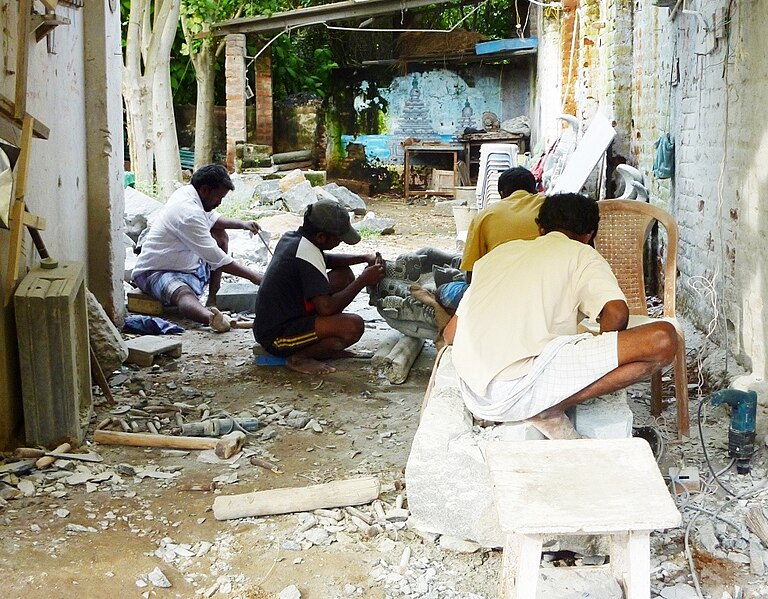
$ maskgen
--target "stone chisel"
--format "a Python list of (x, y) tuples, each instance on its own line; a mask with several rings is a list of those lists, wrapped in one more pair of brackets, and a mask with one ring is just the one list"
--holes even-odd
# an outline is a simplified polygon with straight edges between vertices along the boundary
[(15, 449), (15, 456), (21, 458), (29, 458), (52, 457), (59, 459), (67, 459), (91, 462), (103, 462), (103, 457), (96, 453), (61, 453), (49, 452), (41, 449), (33, 448), (27, 448), (23, 447)]

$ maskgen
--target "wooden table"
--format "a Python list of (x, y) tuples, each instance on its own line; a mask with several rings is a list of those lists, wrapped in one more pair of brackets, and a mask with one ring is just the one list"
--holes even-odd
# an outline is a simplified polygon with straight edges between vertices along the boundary
[(535, 599), (538, 581), (543, 537), (554, 535), (609, 535), (611, 549), (610, 570), (623, 587), (626, 599), (650, 599), (649, 535), (652, 530), (680, 526), (681, 517), (665, 485), (649, 446), (643, 439), (633, 439), (499, 442), (489, 444), (486, 453), (500, 525), (507, 535), (504, 548), (500, 597), (507, 599)]
[(412, 156), (416, 154), (447, 154), (452, 155), (453, 161), (454, 185), (456, 185), (458, 157), (459, 153), (464, 151), (464, 146), (461, 144), (436, 144), (432, 145), (425, 144), (409, 145), (404, 147), (404, 193), (405, 197), (420, 195), (444, 195), (450, 197), (454, 197), (455, 192), (442, 192), (423, 190), (410, 190), (411, 162)]

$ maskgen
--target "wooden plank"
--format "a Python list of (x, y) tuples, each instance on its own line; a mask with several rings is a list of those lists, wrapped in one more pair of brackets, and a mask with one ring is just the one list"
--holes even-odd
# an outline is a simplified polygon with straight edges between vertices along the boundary
[(21, 133), (23, 126), (24, 118), (29, 117), (33, 119), (33, 137), (40, 139), (48, 139), (50, 132), (49, 128), (25, 111), (18, 119), (15, 115), (15, 110), (14, 103), (3, 95), (0, 95), (0, 137), (2, 137), (8, 142), (18, 147), (21, 142)]
[(309, 511), (320, 509), (366, 504), (378, 498), (380, 491), (380, 483), (377, 477), (360, 478), (336, 481), (328, 483), (296, 488), (281, 488), (236, 495), (221, 496), (216, 498), (213, 505), (214, 515), (218, 520)]
[(22, 118), (26, 111), (27, 80), (28, 76), (29, 45), (29, 40), (32, 0), (19, 0), (18, 4), (17, 41), (17, 48), (15, 82), (15, 91), (14, 114), (15, 118)]
[(19, 262), (22, 251), (23, 236), (24, 228), (23, 224), (24, 204), (22, 200), (17, 200), (11, 205), (10, 220), (10, 235), (9, 254), (7, 272), (7, 285), (6, 296), (3, 305), (8, 306), (15, 290), (19, 272)]
[(31, 229), (38, 230), (45, 230), (46, 226), (45, 218), (33, 214), (29, 212), (25, 212), (23, 216), (23, 224), (27, 227)]
[(139, 291), (129, 291), (127, 295), (127, 307), (130, 312), (149, 315), (159, 315), (163, 314), (163, 307), (162, 302), (150, 296), (146, 295)]
[(185, 449), (215, 449), (220, 439), (207, 437), (193, 437), (138, 433), (129, 433), (105, 430), (96, 430), (93, 435), (93, 441), (100, 444), (128, 446)]
[(4, 303), (5, 307), (10, 303), (18, 280), (20, 258), (22, 253), (25, 208), (24, 203), (24, 195), (26, 187), (27, 176), (34, 119), (26, 115), (23, 120), (20, 148), (20, 152), (15, 169), (14, 193), (15, 201), (11, 207), (10, 220), (9, 252), (7, 272), (7, 289)]
[(31, 150), (31, 145), (34, 120), (31, 116), (25, 116), (23, 120), (21, 142), (19, 146), (20, 152), (15, 170), (15, 182), (14, 186), (16, 200), (25, 198)]

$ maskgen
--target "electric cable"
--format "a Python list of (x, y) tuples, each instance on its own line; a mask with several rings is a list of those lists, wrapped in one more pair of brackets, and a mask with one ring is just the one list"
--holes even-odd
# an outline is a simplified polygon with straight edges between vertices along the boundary
[(699, 402), (697, 424), (700, 442), (702, 447), (704, 458), (715, 480), (728, 495), (735, 496), (738, 494), (732, 490), (721, 481), (719, 476), (716, 472), (709, 458), (703, 434), (702, 421), (702, 411), (707, 402), (703, 399)]

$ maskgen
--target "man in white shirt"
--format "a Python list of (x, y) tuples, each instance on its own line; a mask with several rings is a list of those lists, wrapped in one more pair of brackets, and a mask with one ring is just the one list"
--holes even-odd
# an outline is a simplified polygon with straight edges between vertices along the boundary
[[(478, 418), (493, 421), (517, 421), (528, 420), (548, 438), (574, 438), (578, 436), (564, 412), (574, 404), (617, 390), (646, 377), (673, 361), (678, 337), (673, 326), (665, 321), (627, 329), (629, 312), (626, 301), (606, 260), (590, 245), (598, 229), (599, 211), (595, 200), (576, 194), (558, 194), (546, 198), (536, 219), (541, 236), (534, 240), (512, 241), (498, 246), (474, 264), (472, 283), (457, 309), (458, 320), (453, 349), (453, 358), (466, 406)], [(577, 324), (584, 315), (599, 319), (601, 335), (577, 334)]]
[[(144, 242), (133, 272), (133, 280), (143, 292), (162, 301), (164, 305), (177, 305), (182, 316), (210, 326), (217, 332), (229, 331), (230, 324), (215, 307), (215, 300), (220, 284), (222, 271), (245, 278), (259, 285), (263, 275), (236, 262), (228, 254), (228, 240), (227, 229), (245, 229), (257, 234), (261, 227), (254, 221), (246, 221), (225, 217), (215, 211), (224, 197), (234, 186), (224, 165), (211, 164), (200, 168), (192, 176), (191, 183), (180, 188), (173, 193), (152, 226)], [(203, 306), (200, 300), (207, 284), (209, 288), (207, 305)]]

